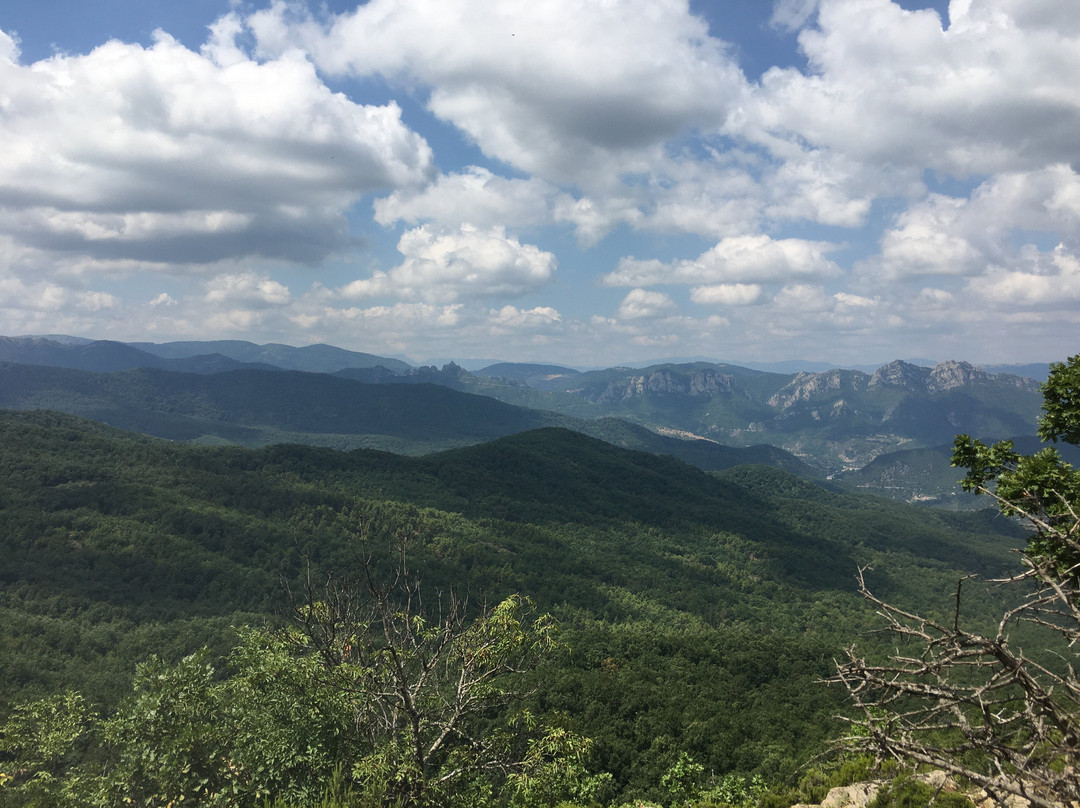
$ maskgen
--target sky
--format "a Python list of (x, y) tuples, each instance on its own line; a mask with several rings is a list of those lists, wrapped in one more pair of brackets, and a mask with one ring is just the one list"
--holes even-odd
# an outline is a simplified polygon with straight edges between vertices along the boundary
[(587, 367), (677, 358), (762, 362), (801, 359), (851, 365), (911, 357), (995, 364), (1060, 360), (1078, 352), (1080, 331), (1080, 19), (1075, 0), (568, 0), (265, 0), (5, 0), (0, 6), (0, 335), (55, 334), (133, 341), (233, 339), (301, 345), (321, 343), (418, 361), (440, 358), (540, 361)]

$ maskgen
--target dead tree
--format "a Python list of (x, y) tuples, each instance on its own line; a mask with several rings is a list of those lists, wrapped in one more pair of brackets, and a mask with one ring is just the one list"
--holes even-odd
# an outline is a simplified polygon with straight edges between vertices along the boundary
[[(963, 434), (954, 443), (953, 465), (968, 469), (962, 488), (994, 498), (1002, 515), (1024, 519), (1032, 530), (1021, 556), (1023, 571), (1000, 582), (1017, 594), (1018, 605), (1005, 611), (994, 632), (967, 631), (960, 622), (962, 580), (957, 588), (955, 610), (951, 625), (936, 621), (882, 601), (870, 592), (860, 569), (859, 582), (862, 594), (875, 605), (902, 649), (882, 664), (870, 662), (851, 647), (832, 681), (846, 687), (855, 708), (853, 742), (880, 755), (932, 765), (977, 783), (1001, 805), (1009, 794), (1024, 798), (1039, 808), (1059, 808), (1080, 803), (1080, 682), (1073, 664), (1080, 633), (1080, 474), (1049, 447), (1026, 457), (1016, 453), (1010, 440), (988, 446)], [(1054, 365), (1043, 388), (1044, 404), (1038, 432), (1042, 440), (1080, 445), (1080, 355)], [(1026, 654), (1013, 640), (1019, 626), (1043, 633), (1038, 653)]]
[(423, 805), (467, 776), (486, 775), (497, 781), (522, 770), (526, 763), (508, 732), (492, 731), (490, 722), (503, 707), (524, 696), (525, 676), (554, 644), (554, 622), (549, 616), (537, 614), (528, 599), (515, 595), (495, 604), (474, 608), (451, 592), (425, 603), (419, 582), (408, 566), (409, 536), (397, 535), (391, 552), (396, 558), (388, 578), (378, 572), (360, 531), (359, 574), (355, 579), (328, 573), (319, 585), (308, 575), (303, 596), (292, 598), (295, 628), (292, 637), (302, 653), (316, 654), (321, 660), (330, 686), (349, 697), (354, 706), (356, 728), (368, 753), (354, 768), (358, 778), (385, 783), (387, 801)]

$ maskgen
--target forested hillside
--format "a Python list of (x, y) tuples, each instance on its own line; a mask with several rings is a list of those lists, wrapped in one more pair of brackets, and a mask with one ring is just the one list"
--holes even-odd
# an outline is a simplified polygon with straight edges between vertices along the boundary
[(125, 702), (136, 663), (158, 653), (169, 664), (205, 645), (215, 659), (238, 643), (235, 625), (279, 626), (290, 609), (283, 587), (302, 592), (304, 575), (358, 575), (365, 552), (376, 576), (393, 574), (388, 536), (410, 535), (409, 565), (433, 604), (453, 590), (475, 606), (525, 596), (560, 624), (559, 644), (528, 677), (528, 699), (515, 707), (591, 740), (588, 771), (611, 774), (601, 798), (612, 805), (633, 797), (671, 798), (669, 773), (686, 754), (713, 776), (761, 774), (776, 782), (790, 777), (836, 733), (840, 694), (820, 684), (842, 648), (865, 633), (872, 620), (853, 583), (860, 564), (881, 595), (947, 613), (958, 573), (1006, 570), (1020, 538), (1002, 519), (921, 510), (824, 488), (776, 469), (747, 466), (711, 475), (671, 458), (627, 451), (564, 429), (543, 429), (421, 458), (290, 445), (251, 449), (184, 445), (133, 435), (76, 418), (45, 412), (0, 414), (0, 639), (7, 650), (0, 664), (1, 722), (19, 701), (75, 688), (107, 715)]
[(545, 426), (565, 426), (627, 448), (677, 456), (706, 470), (717, 470), (744, 463), (766, 463), (807, 475), (813, 472), (806, 464), (786, 452), (770, 446), (729, 447), (710, 441), (676, 439), (612, 417), (586, 420), (504, 403), (489, 396), (462, 392), (440, 384), (422, 382), (373, 384), (344, 376), (279, 370), (247, 369), (198, 374), (145, 368), (111, 372), (95, 372), (50, 366), (0, 363), (0, 407), (15, 409), (52, 409), (163, 438), (210, 444), (237, 444), (255, 447), (287, 441), (346, 449), (366, 447), (406, 454), (420, 454), (467, 445)]

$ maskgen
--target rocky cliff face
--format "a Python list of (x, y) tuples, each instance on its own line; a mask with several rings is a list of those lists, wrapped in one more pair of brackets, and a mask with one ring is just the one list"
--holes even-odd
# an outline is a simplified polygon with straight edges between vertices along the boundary
[(596, 403), (615, 403), (650, 394), (675, 394), (691, 396), (706, 396), (711, 397), (733, 392), (735, 388), (734, 376), (704, 369), (690, 374), (680, 374), (664, 369), (647, 374), (635, 375), (627, 379), (611, 383), (598, 395), (589, 398)]
[[(1002, 374), (989, 374), (966, 362), (948, 361), (929, 368), (897, 360), (879, 368), (871, 375), (859, 371), (838, 369), (818, 373), (800, 372), (763, 402), (770, 408), (783, 412), (801, 404), (814, 406), (824, 403), (830, 406), (838, 396), (851, 396), (885, 388), (898, 388), (919, 396), (926, 396), (972, 385), (992, 383), (1023, 390), (1038, 391), (1038, 383), (1030, 379)], [(653, 394), (712, 397), (730, 394), (738, 390), (737, 377), (715, 369), (702, 368), (693, 370), (664, 367), (631, 375), (609, 383), (603, 388), (583, 393), (593, 403), (614, 404)]]
[(938, 364), (932, 368), (926, 368), (899, 361), (895, 361), (879, 368), (870, 379), (869, 387), (889, 386), (902, 388), (917, 394), (937, 393), (977, 384), (992, 383), (1023, 390), (1038, 391), (1039, 385), (1035, 380), (1007, 374), (989, 374), (966, 362), (949, 360)]
[(897, 360), (877, 369), (870, 378), (868, 388), (885, 387), (899, 387), (908, 391), (918, 393), (926, 392), (927, 383), (932, 373), (930, 369)]
[(812, 402), (824, 396), (838, 392), (842, 393), (861, 392), (867, 388), (867, 375), (857, 371), (833, 370), (821, 373), (812, 373), (800, 372), (784, 387), (768, 399), (766, 403), (770, 406), (779, 409), (786, 409), (800, 402)]

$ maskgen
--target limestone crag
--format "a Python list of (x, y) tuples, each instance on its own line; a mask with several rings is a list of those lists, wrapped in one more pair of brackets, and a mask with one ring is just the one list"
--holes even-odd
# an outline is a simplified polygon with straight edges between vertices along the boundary
[[(842, 408), (863, 410), (864, 394), (887, 388), (898, 388), (919, 397), (931, 396), (966, 387), (993, 384), (1038, 393), (1038, 382), (1017, 376), (987, 373), (966, 362), (947, 361), (930, 368), (898, 360), (879, 367), (872, 375), (856, 370), (834, 369), (822, 372), (799, 372), (762, 402), (782, 415), (799, 405), (824, 408), (814, 416), (820, 420), (833, 409), (838, 398), (847, 399)], [(740, 393), (748, 398), (753, 396), (742, 386), (738, 376), (724, 372), (718, 367), (662, 366), (634, 373), (591, 388), (586, 387), (573, 390), (594, 403), (616, 404), (653, 395), (666, 395), (710, 398)]]
[(858, 371), (832, 370), (820, 373), (800, 372), (786, 385), (770, 397), (766, 402), (769, 406), (779, 409), (786, 409), (800, 402), (809, 402), (828, 394), (836, 392), (860, 392), (866, 390), (869, 376)]
[[(866, 808), (877, 796), (882, 787), (889, 783), (885, 779), (859, 782), (831, 789), (820, 804), (797, 804), (791, 808)], [(940, 791), (963, 794), (978, 808), (1001, 808), (1001, 803), (990, 797), (986, 791), (980, 788), (963, 790), (952, 777), (942, 770), (933, 770), (914, 774), (916, 779)], [(1016, 795), (999, 792), (998, 796), (1003, 798), (1005, 808), (1030, 808), (1030, 801)]]
[(735, 388), (735, 377), (710, 370), (699, 370), (689, 374), (678, 374), (664, 368), (648, 374), (634, 375), (629, 378), (610, 383), (600, 394), (590, 399), (598, 403), (615, 403), (650, 394), (672, 394), (692, 396), (714, 396), (733, 392)]
[(878, 368), (869, 379), (868, 388), (885, 387), (898, 387), (916, 393), (926, 393), (927, 384), (932, 372), (931, 369), (897, 360)]

